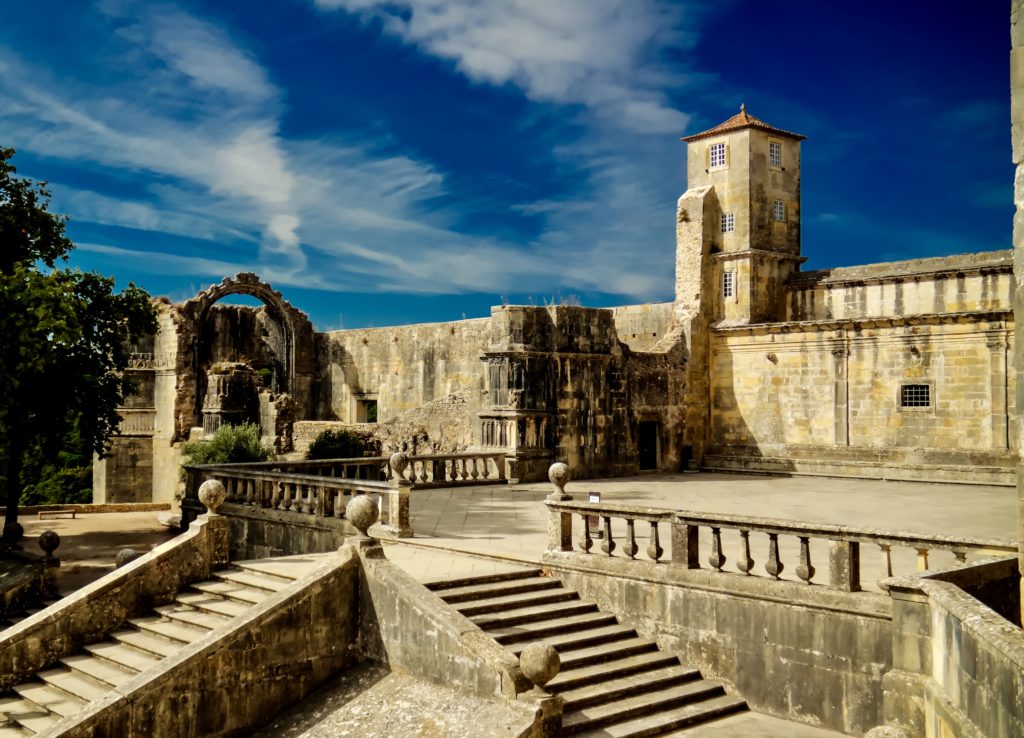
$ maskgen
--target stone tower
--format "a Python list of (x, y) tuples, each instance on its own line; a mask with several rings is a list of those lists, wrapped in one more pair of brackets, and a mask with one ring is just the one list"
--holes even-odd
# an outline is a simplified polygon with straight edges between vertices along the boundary
[[(688, 189), (680, 203), (677, 255), (677, 303), (700, 301), (711, 322), (739, 324), (785, 320), (784, 282), (804, 259), (800, 255), (800, 143), (805, 136), (778, 129), (748, 114), (742, 105), (739, 113), (719, 125), (683, 139), (687, 144)], [(690, 310), (697, 312), (697, 305), (691, 304)]]

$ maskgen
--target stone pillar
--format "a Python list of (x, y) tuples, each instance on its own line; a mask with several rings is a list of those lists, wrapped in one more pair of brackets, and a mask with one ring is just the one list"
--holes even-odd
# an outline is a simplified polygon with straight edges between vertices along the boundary
[[(1014, 303), (1015, 337), (1015, 366), (1017, 371), (1016, 396), (1017, 427), (1019, 433), (1024, 424), (1020, 422), (1020, 416), (1024, 411), (1024, 289), (1021, 284), (1024, 280), (1024, 0), (1012, 0), (1011, 11), (1011, 130), (1012, 158), (1016, 168), (1014, 191), (1015, 214), (1013, 231), (1015, 292)], [(1019, 567), (1024, 572), (1024, 476), (1019, 462), (1017, 477), (1019, 546)], [(1018, 443), (1018, 449), (1024, 453), (1024, 443)], [(1020, 583), (1024, 595), (1024, 577)]]
[[(557, 551), (572, 551), (572, 514), (560, 511), (549, 509), (549, 537), (548, 550)], [(549, 467), (549, 478), (555, 489), (547, 496), (547, 500), (557, 502), (563, 502), (571, 500), (572, 496), (565, 491), (565, 486), (569, 480), (569, 470), (566, 464), (558, 462)]]
[(405, 478), (405, 471), (409, 464), (409, 459), (406, 453), (400, 452), (391, 455), (389, 462), (392, 470), (391, 489), (387, 494), (388, 514), (387, 524), (382, 526), (390, 534), (400, 538), (414, 537), (411, 525), (410, 498), (412, 483)]
[[(834, 362), (834, 409), (835, 445), (850, 446), (849, 423), (849, 409), (848, 366), (849, 349), (845, 337), (831, 343), (831, 351)], [(841, 330), (836, 334), (842, 336)]]
[(1001, 330), (988, 336), (986, 343), (990, 353), (990, 407), (991, 419), (990, 423), (992, 439), (991, 446), (997, 449), (1009, 448), (1007, 404), (1007, 345), (1006, 334)]

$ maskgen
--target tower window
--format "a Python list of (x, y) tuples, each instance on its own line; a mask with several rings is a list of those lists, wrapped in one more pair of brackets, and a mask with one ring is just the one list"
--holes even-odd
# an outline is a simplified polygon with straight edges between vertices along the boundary
[(773, 220), (780, 222), (785, 222), (786, 218), (786, 214), (785, 203), (781, 200), (775, 200), (773, 207)]
[(735, 229), (735, 224), (734, 213), (730, 212), (721, 214), (721, 233), (733, 232)]
[(709, 151), (709, 159), (710, 167), (713, 168), (725, 166), (726, 162), (726, 144), (723, 142), (711, 144)]
[(781, 167), (782, 151), (782, 144), (779, 142), (771, 141), (769, 144), (769, 153), (770, 163), (772, 166)]
[(724, 298), (731, 298), (735, 296), (735, 273), (732, 271), (725, 271), (722, 275), (722, 294)]
[(930, 394), (931, 386), (928, 384), (902, 384), (900, 390), (900, 407), (905, 408), (927, 408), (931, 406), (931, 399)]

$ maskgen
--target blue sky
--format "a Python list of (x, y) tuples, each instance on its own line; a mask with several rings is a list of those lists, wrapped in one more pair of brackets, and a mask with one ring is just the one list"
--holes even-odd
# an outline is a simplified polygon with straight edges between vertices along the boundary
[(803, 247), (808, 269), (1010, 247), (1012, 218), (1008, 83), (1008, 2), (973, 3), (968, 14), (955, 3), (793, 0), (787, 3), (624, 0), (236, 0), (169, 2), (36, 0), (6, 3), (0, 31), (0, 145), (16, 147), (19, 173), (51, 181), (54, 209), (72, 216), (69, 233), (78, 246), (71, 262), (179, 301), (237, 271), (258, 271), (322, 329), (479, 317), (501, 302), (545, 304), (572, 296), (593, 307), (664, 300), (672, 297), (675, 201), (685, 189), (685, 148), (678, 138), (718, 124), (745, 102), (750, 113), (803, 135)]

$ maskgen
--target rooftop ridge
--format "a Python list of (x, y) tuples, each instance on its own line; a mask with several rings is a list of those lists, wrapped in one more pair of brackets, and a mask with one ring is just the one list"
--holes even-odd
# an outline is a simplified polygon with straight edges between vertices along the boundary
[(745, 104), (741, 104), (740, 112), (722, 123), (702, 132), (684, 137), (680, 140), (691, 142), (705, 138), (748, 128), (753, 128), (800, 140), (807, 139), (803, 135), (775, 127), (756, 117), (746, 112)]

